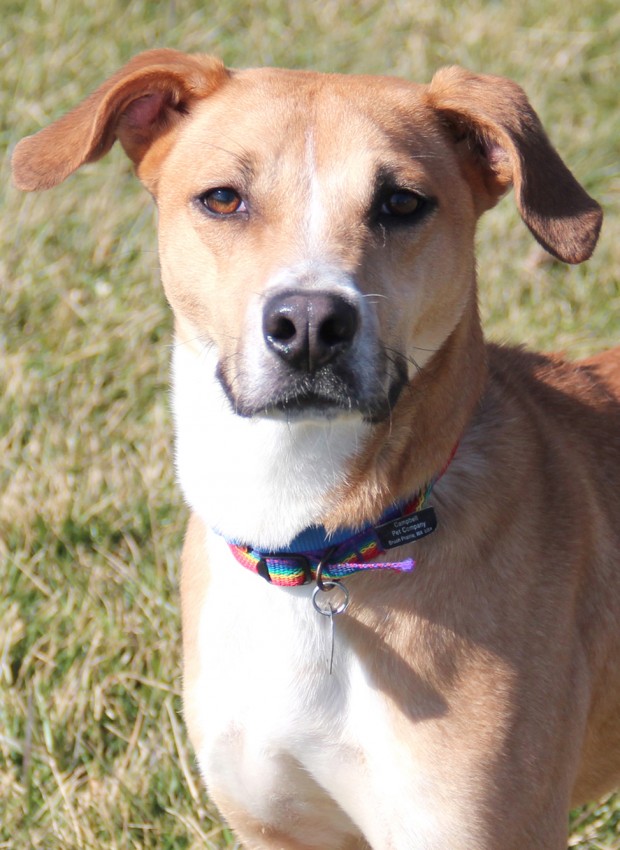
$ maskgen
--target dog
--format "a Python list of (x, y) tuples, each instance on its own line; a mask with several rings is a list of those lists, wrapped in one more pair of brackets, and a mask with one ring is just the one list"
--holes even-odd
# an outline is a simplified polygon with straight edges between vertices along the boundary
[(172, 375), (178, 477), (192, 512), (182, 558), (184, 709), (187, 725), (208, 790), (245, 847), (267, 850), (412, 850), (565, 850), (568, 808), (617, 787), (620, 774), (620, 349), (581, 362), (485, 343), (477, 307), (474, 241), (477, 219), (511, 188), (522, 219), (538, 242), (558, 260), (577, 264), (590, 257), (599, 235), (602, 212), (562, 163), (522, 90), (509, 80), (444, 67), (426, 86), (386, 77), (328, 75), (275, 69), (229, 71), (217, 59), (158, 48), (136, 57), (71, 112), (17, 145), (12, 159), (15, 184), (25, 190), (49, 189), (120, 141), (158, 207), (161, 275), (176, 322)]

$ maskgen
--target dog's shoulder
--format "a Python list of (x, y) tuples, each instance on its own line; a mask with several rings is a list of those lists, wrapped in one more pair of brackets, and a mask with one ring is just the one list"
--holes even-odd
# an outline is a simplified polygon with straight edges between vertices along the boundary
[(580, 362), (578, 366), (589, 374), (593, 380), (603, 385), (612, 395), (616, 400), (620, 401), (620, 346), (604, 352)]
[(560, 410), (578, 404), (606, 413), (612, 417), (620, 415), (620, 347), (581, 361), (572, 361), (561, 355), (529, 351), (525, 347), (488, 344), (488, 357), (491, 380), (510, 388), (518, 394), (543, 400), (553, 408)]
[(586, 454), (600, 472), (620, 465), (620, 348), (580, 361), (571, 361), (559, 355), (532, 352), (523, 348), (492, 344), (487, 347), (491, 393), (504, 412), (510, 411), (503, 421), (529, 420), (545, 443), (554, 445), (555, 449)]

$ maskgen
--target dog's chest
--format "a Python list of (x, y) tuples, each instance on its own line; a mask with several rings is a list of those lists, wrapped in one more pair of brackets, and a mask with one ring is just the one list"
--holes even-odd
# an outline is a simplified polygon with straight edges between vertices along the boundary
[[(329, 670), (332, 640), (330, 619), (317, 613), (312, 606), (312, 586), (286, 589), (274, 587), (237, 564), (222, 539), (210, 534), (207, 551), (210, 573), (209, 588), (201, 608), (198, 632), (198, 662), (190, 665), (197, 672), (186, 685), (186, 699), (199, 726), (197, 754), (210, 793), (223, 812), (234, 817), (238, 829), (241, 815), (258, 837), (264, 829), (293, 838), (303, 847), (349, 847), (362, 836), (374, 847), (417, 846), (431, 848), (446, 846), (444, 832), (454, 826), (444, 803), (439, 821), (437, 801), (442, 789), (433, 778), (434, 767), (417, 747), (403, 748), (399, 712), (386, 690), (379, 688), (371, 673), (373, 655), (360, 657), (347, 640), (341, 622), (335, 621), (333, 672)], [(354, 578), (349, 580), (352, 599), (355, 594)]]
[(213, 564), (213, 576), (200, 618), (200, 676), (193, 695), (200, 701), (202, 744), (198, 755), (202, 772), (215, 798), (243, 808), (251, 818), (280, 829), (280, 821), (296, 820), (301, 831), (317, 832), (317, 817), (328, 829), (346, 834), (355, 831), (345, 810), (353, 814), (368, 764), (359, 725), (373, 724), (382, 708), (366, 691), (363, 669), (335, 623), (333, 669), (330, 673), (332, 634), (330, 618), (321, 616), (312, 606), (311, 587), (287, 589), (273, 587), (232, 561), (225, 545), (217, 538), (209, 547), (209, 562)]

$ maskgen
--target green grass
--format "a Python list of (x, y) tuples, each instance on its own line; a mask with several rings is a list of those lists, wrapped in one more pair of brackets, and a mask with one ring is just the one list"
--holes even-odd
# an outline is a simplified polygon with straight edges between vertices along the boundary
[[(486, 216), (479, 233), (479, 265), (483, 311), (490, 336), (581, 354), (605, 348), (620, 338), (618, 161), (620, 153), (617, 71), (620, 17), (615, 0), (522, 0), (518, 3), (451, 0), (434, 4), (400, 0), (344, 0), (161, 2), (106, 0), (0, 0), (0, 130), (3, 222), (0, 234), (0, 583), (0, 848), (219, 848), (235, 846), (200, 786), (179, 711), (180, 634), (178, 606), (178, 557), (186, 513), (173, 482), (167, 376), (171, 322), (158, 282), (153, 209), (119, 150), (47, 194), (25, 196), (10, 188), (7, 153), (16, 141), (69, 108), (137, 51), (156, 45), (216, 53), (231, 65), (275, 64), (331, 70), (397, 73), (424, 82), (439, 65), (457, 62), (473, 69), (512, 76), (525, 87), (565, 160), (606, 209), (606, 224), (596, 256), (584, 267), (568, 268), (545, 260), (508, 200)], [(619, 848), (620, 798), (615, 797), (573, 815), (573, 848)]]

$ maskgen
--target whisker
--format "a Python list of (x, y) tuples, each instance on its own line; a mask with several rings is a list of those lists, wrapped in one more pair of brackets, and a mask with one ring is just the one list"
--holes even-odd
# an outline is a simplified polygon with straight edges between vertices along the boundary
[(411, 347), (418, 351), (421, 351), (431, 353), (435, 353), (441, 349), (437, 348), (426, 348), (419, 346), (412, 345)]
[(175, 339), (173, 342), (169, 343), (167, 347), (172, 350), (176, 348), (196, 342), (199, 342), (205, 345), (207, 344), (204, 339), (203, 335), (196, 335), (198, 336), (188, 339)]
[(388, 361), (398, 368), (398, 363), (403, 361), (412, 365), (421, 373), (422, 369), (413, 356), (406, 356), (397, 350), (386, 347), (385, 350)]

